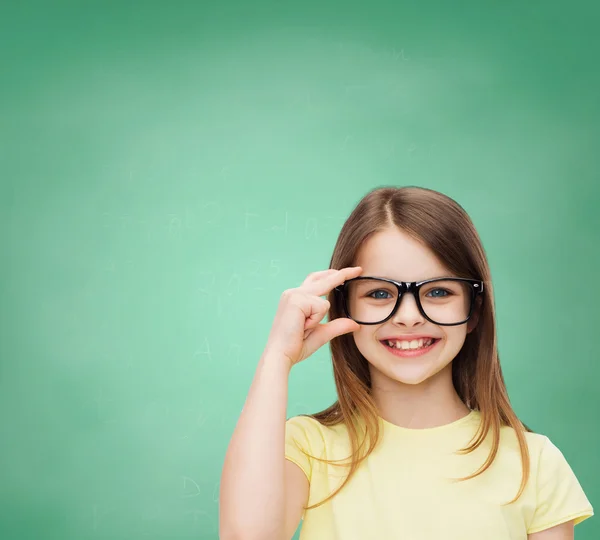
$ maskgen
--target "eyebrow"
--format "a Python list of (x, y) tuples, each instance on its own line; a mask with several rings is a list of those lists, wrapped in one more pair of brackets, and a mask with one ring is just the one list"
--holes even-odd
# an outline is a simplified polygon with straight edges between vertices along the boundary
[[(440, 274), (435, 276), (425, 278), (421, 278), (413, 281), (419, 282), (431, 280), (436, 279), (440, 279), (454, 277), (458, 277), (451, 274)], [(393, 278), (395, 277), (380, 276), (376, 274), (372, 274), (370, 273), (364, 272), (364, 277), (370, 277), (384, 279), (388, 279), (396, 281), (402, 281), (404, 280)], [(363, 278), (363, 275), (359, 276)]]

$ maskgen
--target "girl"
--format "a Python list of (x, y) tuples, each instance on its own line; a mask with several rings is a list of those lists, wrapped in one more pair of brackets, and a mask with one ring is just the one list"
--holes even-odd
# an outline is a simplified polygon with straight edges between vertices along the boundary
[[(483, 246), (470, 218), (458, 203), (437, 191), (414, 187), (382, 187), (369, 192), (358, 204), (342, 228), (328, 270), (310, 274), (300, 287), (284, 291), (264, 351), (225, 457), (220, 490), (220, 531), (222, 540), (290, 540), (302, 518), (301, 540), (509, 540), (572, 540), (574, 525), (593, 515), (593, 509), (562, 453), (546, 436), (534, 433), (518, 419), (510, 404), (498, 356), (491, 275)], [(288, 379), (292, 366), (305, 359), (329, 341), (338, 400), (323, 412), (286, 419)], [(329, 312), (330, 323), (319, 324)]]

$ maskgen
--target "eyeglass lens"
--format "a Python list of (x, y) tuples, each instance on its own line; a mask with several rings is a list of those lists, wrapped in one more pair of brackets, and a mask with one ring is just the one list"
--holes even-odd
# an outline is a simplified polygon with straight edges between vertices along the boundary
[[(437, 280), (423, 285), (419, 292), (419, 297), (422, 308), (428, 317), (435, 322), (443, 324), (450, 324), (462, 322), (467, 318), (470, 312), (473, 293), (470, 283), (451, 280)], [(363, 279), (347, 282), (347, 293), (346, 302), (350, 317), (360, 323), (375, 323), (385, 320), (391, 313), (397, 301), (398, 291), (394, 284), (375, 279)]]

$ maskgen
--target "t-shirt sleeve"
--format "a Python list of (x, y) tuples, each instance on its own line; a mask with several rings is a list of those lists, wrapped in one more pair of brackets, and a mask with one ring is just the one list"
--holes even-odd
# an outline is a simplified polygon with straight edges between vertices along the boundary
[(285, 458), (299, 466), (305, 474), (310, 484), (311, 481), (313, 468), (313, 461), (306, 453), (313, 455), (312, 440), (311, 432), (315, 429), (312, 425), (313, 419), (301, 416), (296, 416), (286, 420), (285, 439)]
[(541, 531), (571, 520), (577, 524), (590, 517), (594, 514), (593, 509), (573, 471), (562, 453), (548, 438), (544, 436), (544, 440), (539, 458), (536, 485), (536, 510), (526, 533), (530, 534)]

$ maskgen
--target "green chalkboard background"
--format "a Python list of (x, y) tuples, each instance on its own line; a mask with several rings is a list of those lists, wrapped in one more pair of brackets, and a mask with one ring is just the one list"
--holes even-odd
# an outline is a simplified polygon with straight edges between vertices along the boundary
[[(265, 342), (282, 290), (299, 285), (309, 272), (327, 268), (336, 237), (346, 216), (367, 191), (378, 185), (420, 185), (437, 189), (457, 199), (473, 217), (488, 253), (495, 285), (501, 358), (513, 404), (521, 418), (560, 446), (597, 510), (600, 505), (600, 356), (598, 352), (600, 249), (600, 82), (597, 2), (590, 1), (261, 2), (136, 2), (13, 2), (0, 12), (0, 445), (0, 537), (4, 539), (217, 539), (219, 479), (225, 451)], [(336, 399), (327, 347), (292, 371), (288, 416), (322, 409)], [(577, 527), (577, 540), (600, 538), (600, 522), (594, 517)]]

